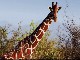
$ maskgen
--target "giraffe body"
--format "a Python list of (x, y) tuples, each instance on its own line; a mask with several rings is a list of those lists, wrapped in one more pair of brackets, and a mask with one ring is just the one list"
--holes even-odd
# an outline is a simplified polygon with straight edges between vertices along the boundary
[(54, 6), (54, 3), (52, 3), (52, 9), (50, 6), (50, 11), (51, 11), (43, 21), (36, 29), (31, 35), (25, 38), (19, 42), (18, 41), (18, 45), (13, 49), (9, 52), (3, 55), (5, 58), (6, 59), (15, 59), (13, 60), (18, 59), (26, 59), (30, 58), (30, 56), (33, 52), (36, 47), (44, 34), (49, 27), (53, 20), (54, 20), (55, 23), (57, 19), (57, 14), (59, 6), (58, 8), (57, 6), (57, 2)]

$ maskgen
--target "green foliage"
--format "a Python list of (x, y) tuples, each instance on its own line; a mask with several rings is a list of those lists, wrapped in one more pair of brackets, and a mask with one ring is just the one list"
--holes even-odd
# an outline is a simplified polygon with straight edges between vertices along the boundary
[[(8, 51), (13, 48), (16, 44), (16, 42), (18, 42), (24, 38), (25, 37), (29, 35), (34, 31), (37, 26), (37, 24), (34, 24), (33, 20), (30, 24), (30, 31), (25, 33), (24, 35), (22, 32), (22, 30), (20, 24), (19, 25), (19, 29), (18, 27), (17, 31), (13, 30), (13, 34), (12, 38), (8, 39), (7, 37), (8, 33), (6, 29), (1, 27), (0, 30), (0, 55), (4, 54), (7, 50)], [(57, 59), (57, 55), (59, 54), (56, 54), (58, 51), (57, 47), (56, 49), (54, 45), (57, 44), (53, 41), (48, 40), (49, 34), (50, 36), (50, 31), (48, 30), (44, 35), (41, 40), (40, 42), (34, 51), (34, 53), (32, 55), (32, 59)]]
[(30, 24), (30, 29), (29, 34), (30, 34), (35, 30), (37, 26), (33, 21), (32, 19), (32, 22)]

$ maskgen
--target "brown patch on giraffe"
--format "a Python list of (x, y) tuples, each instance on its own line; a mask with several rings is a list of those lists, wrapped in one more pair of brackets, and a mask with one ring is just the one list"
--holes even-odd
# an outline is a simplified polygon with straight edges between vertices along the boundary
[(28, 42), (26, 45), (25, 43), (24, 49), (28, 48), (29, 46)]
[(21, 52), (17, 52), (18, 55), (17, 58), (21, 58), (22, 56), (21, 57), (22, 53)]
[(43, 24), (42, 26), (41, 24), (41, 29), (45, 30), (44, 31), (45, 33), (48, 28), (48, 23), (49, 24), (51, 24), (52, 21), (50, 20), (51, 21), (47, 20), (43, 23), (46, 23), (47, 25)]
[(24, 40), (20, 40), (22, 41), (18, 42), (18, 47), (22, 47), (24, 44)]
[(45, 33), (48, 28), (48, 25), (45, 25), (43, 29), (44, 31)]
[(32, 43), (31, 45), (30, 43), (28, 48), (31, 48)]
[(25, 39), (24, 37), (24, 44), (28, 43), (29, 36), (28, 35)]
[(37, 37), (40, 33), (41, 31), (42, 30), (38, 30), (36, 34)]
[[(16, 51), (15, 55), (15, 57), (17, 52), (17, 58), (20, 59), (18, 58), (23, 58), (22, 55), (24, 51), (24, 46), (21, 48), (20, 46), (19, 50)], [(21, 50), (22, 50), (22, 51), (21, 52)]]
[(41, 39), (43, 35), (43, 32), (41, 32), (38, 37), (38, 39)]
[(50, 25), (52, 21), (50, 20), (53, 18), (48, 18), (50, 19), (47, 19), (44, 21), (47, 25), (49, 23)]
[[(31, 42), (33, 43), (36, 39), (36, 37), (32, 35), (31, 38)], [(38, 33), (37, 32), (37, 34), (38, 34)]]
[[(22, 49), (21, 48), (18, 55), (20, 55), (18, 57), (23, 59), (25, 57), (22, 57), (24, 56), (25, 48), (24, 49), (25, 45)], [(23, 54), (23, 56), (21, 55)], [(21, 52), (21, 50), (22, 50), (22, 51)]]
[(32, 48), (36, 47), (36, 46), (38, 43), (37, 39), (32, 45)]
[(43, 29), (45, 24), (43, 22), (40, 26), (41, 29)]
[(49, 23), (50, 25), (52, 22), (52, 20), (50, 20)]
[(12, 55), (13, 58), (16, 59), (16, 50)]
[(29, 54), (31, 54), (31, 49), (27, 49), (27, 54), (31, 55)]
[(48, 19), (47, 19), (44, 21), (47, 25), (50, 20)]
[(51, 24), (52, 20), (50, 18), (49, 20), (45, 20), (46, 25), (47, 24)]
[(41, 28), (40, 26), (41, 29), (46, 31), (48, 28), (47, 24), (46, 26), (45, 23), (48, 24), (48, 22), (46, 23), (45, 21), (42, 26), (41, 24)]

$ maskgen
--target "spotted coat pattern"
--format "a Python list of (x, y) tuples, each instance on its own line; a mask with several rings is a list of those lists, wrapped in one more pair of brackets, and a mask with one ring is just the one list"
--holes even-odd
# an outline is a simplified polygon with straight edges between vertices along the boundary
[(7, 59), (15, 59), (13, 60), (18, 59), (26, 59), (30, 58), (30, 56), (33, 52), (36, 47), (44, 34), (49, 27), (53, 20), (54, 20), (55, 23), (57, 19), (57, 13), (60, 7), (57, 7), (57, 2), (54, 6), (54, 2), (52, 2), (52, 7), (53, 8), (49, 7), (50, 11), (51, 11), (43, 21), (35, 30), (31, 35), (25, 38), (19, 42), (18, 41), (18, 45), (13, 49), (3, 55), (4, 58)]

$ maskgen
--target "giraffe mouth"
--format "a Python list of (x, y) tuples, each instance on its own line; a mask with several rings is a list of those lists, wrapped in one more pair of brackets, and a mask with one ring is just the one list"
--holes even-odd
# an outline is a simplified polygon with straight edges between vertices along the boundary
[(54, 17), (54, 22), (58, 21), (57, 20), (57, 17)]

